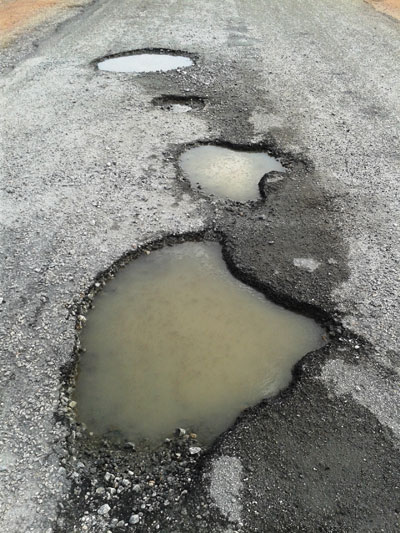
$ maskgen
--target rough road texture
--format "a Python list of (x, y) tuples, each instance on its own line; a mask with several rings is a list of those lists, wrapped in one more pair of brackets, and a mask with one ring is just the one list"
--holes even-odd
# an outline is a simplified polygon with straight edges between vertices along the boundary
[[(1, 530), (9, 532), (136, 531), (261, 531), (398, 532), (400, 495), (399, 330), (399, 144), (400, 24), (358, 0), (234, 1), (192, 3), (105, 0), (96, 2), (32, 46), (31, 35), (2, 52), (1, 186), (2, 258), (0, 313), (2, 336), (0, 490)], [(281, 302), (330, 323), (331, 345), (305, 358), (296, 369), (292, 388), (249, 411), (199, 459), (186, 447), (184, 435), (152, 457), (133, 453), (117, 443), (97, 442), (63, 417), (68, 401), (68, 379), (60, 405), (60, 368), (72, 361), (77, 323), (71, 313), (95, 278), (128, 251), (173, 234), (204, 232), (210, 237), (222, 236), (225, 258), (234, 273)], [(262, 182), (266, 200), (244, 206), (208, 198), (190, 188), (179, 175), (175, 159), (185, 144), (215, 140), (242, 145), (262, 145), (281, 156), (288, 169), (284, 179), (274, 183)], [(144, 75), (99, 73), (91, 63), (95, 58), (127, 50), (156, 47), (185, 50), (198, 56), (195, 66), (180, 72)], [(177, 115), (151, 102), (162, 94), (205, 97), (206, 107)]]

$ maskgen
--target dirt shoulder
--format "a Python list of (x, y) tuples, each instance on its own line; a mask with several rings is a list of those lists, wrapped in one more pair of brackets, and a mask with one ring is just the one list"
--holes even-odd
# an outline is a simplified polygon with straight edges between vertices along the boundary
[(61, 12), (70, 10), (72, 8), (81, 7), (89, 2), (86, 0), (2, 0), (0, 3), (0, 46), (6, 46), (25, 31), (30, 30), (48, 20), (61, 14)]
[(364, 0), (373, 6), (377, 10), (388, 15), (389, 15), (398, 20), (400, 20), (400, 0)]

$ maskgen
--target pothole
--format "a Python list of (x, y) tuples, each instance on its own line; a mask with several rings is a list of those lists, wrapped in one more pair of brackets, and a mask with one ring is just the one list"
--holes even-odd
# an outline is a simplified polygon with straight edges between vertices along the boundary
[(200, 110), (204, 108), (205, 102), (204, 98), (196, 96), (167, 95), (162, 95), (153, 99), (152, 104), (165, 110), (171, 111), (175, 113), (184, 113), (184, 112)]
[(274, 171), (285, 172), (284, 168), (279, 160), (262, 151), (247, 151), (212, 145), (202, 145), (191, 148), (183, 153), (180, 158), (180, 165), (184, 175), (193, 185), (197, 184), (207, 193), (237, 201), (243, 202), (260, 198), (259, 182), (266, 173)]
[(75, 392), (78, 418), (97, 434), (118, 433), (126, 440), (157, 445), (172, 433), (176, 427), (184, 427), (197, 434), (201, 444), (207, 444), (231, 425), (242, 410), (277, 392), (289, 384), (293, 365), (305, 354), (323, 345), (323, 331), (314, 321), (275, 305), (258, 292), (234, 278), (228, 270), (218, 243), (184, 243), (142, 255), (119, 272), (95, 298), (96, 307), (89, 311), (86, 324), (81, 334), (81, 345), (85, 352), (81, 357)]
[(159, 50), (157, 51), (138, 51), (116, 55), (104, 59), (98, 62), (97, 66), (99, 70), (113, 72), (140, 73), (157, 72), (161, 72), (189, 67), (195, 64), (190, 57), (173, 53), (167, 53), (167, 51)]

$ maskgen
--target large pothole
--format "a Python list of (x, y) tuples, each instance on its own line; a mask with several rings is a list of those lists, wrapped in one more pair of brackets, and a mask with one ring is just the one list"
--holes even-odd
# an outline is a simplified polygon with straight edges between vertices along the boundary
[(292, 367), (303, 355), (322, 346), (323, 330), (312, 320), (296, 314), (266, 300), (263, 295), (234, 278), (226, 267), (218, 243), (187, 243), (144, 254), (121, 270), (96, 298), (96, 308), (89, 312), (81, 337), (82, 346), (86, 352), (81, 359), (76, 391), (79, 419), (98, 435), (117, 431), (126, 440), (157, 445), (172, 434), (176, 427), (188, 428), (197, 435), (200, 443), (207, 444), (231, 425), (241, 411), (287, 386), (290, 381)]

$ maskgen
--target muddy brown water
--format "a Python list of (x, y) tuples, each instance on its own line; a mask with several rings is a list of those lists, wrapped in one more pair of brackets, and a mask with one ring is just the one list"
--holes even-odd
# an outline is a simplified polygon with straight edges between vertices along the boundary
[(165, 71), (192, 66), (193, 62), (189, 57), (165, 54), (147, 53), (143, 53), (109, 58), (99, 62), (97, 67), (101, 70), (113, 72), (129, 72), (140, 73)]
[(322, 346), (323, 330), (312, 320), (271, 303), (263, 295), (234, 278), (227, 269), (218, 243), (186, 243), (162, 249), (140, 257), (121, 270), (95, 299), (95, 308), (89, 312), (86, 325), (82, 332), (81, 342), (86, 351), (81, 358), (75, 396), (79, 419), (87, 424), (89, 429), (99, 434), (117, 430), (127, 439), (137, 442), (144, 440), (156, 444), (172, 434), (176, 427), (183, 427), (196, 432), (201, 443), (208, 443), (232, 424), (242, 410), (277, 392), (289, 384), (293, 365), (306, 353)]
[(271, 171), (286, 171), (279, 160), (263, 152), (252, 152), (235, 150), (223, 147), (210, 145), (205, 145), (192, 148), (183, 153), (180, 158), (180, 165), (185, 176), (194, 185), (199, 184), (204, 191), (220, 197), (224, 197), (243, 202), (260, 198), (258, 184), (263, 175)]

